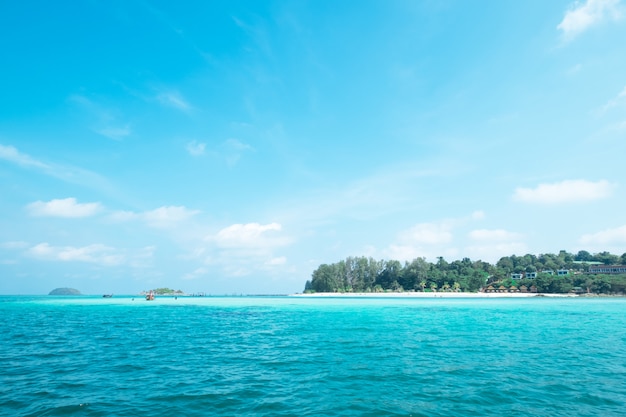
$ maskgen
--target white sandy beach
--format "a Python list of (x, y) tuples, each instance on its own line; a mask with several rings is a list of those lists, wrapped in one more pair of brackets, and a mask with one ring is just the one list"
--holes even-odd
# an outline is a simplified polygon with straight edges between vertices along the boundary
[(362, 297), (399, 298), (516, 298), (539, 297), (578, 297), (574, 294), (524, 293), (484, 293), (480, 292), (476, 293), (470, 292), (385, 292), (381, 293), (325, 293), (293, 294), (290, 296), (305, 297), (353, 297), (357, 298)]

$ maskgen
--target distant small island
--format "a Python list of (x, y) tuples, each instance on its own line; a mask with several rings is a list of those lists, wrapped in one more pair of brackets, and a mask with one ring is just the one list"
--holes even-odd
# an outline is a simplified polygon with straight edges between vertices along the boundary
[(57, 288), (51, 291), (48, 295), (82, 295), (81, 292), (76, 289), (72, 288), (68, 288), (64, 287), (65, 288)]
[(141, 295), (146, 295), (151, 292), (156, 295), (167, 295), (174, 296), (185, 295), (185, 293), (181, 290), (176, 290), (169, 288), (164, 287), (166, 288), (158, 288), (147, 291), (143, 291), (142, 290)]

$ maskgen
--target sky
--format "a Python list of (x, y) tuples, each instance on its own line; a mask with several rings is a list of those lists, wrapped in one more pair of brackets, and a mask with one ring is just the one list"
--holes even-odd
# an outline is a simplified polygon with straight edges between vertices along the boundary
[(279, 294), (301, 292), (317, 266), (355, 256), (402, 261), (470, 258), (495, 263), (501, 256), (584, 251), (624, 254), (626, 244), (626, 0), (549, 1), (381, 0), (345, 1), (178, 1), (93, 0), (56, 2), (27, 0), (0, 3), (0, 294), (45, 294), (57, 287), (73, 287), (86, 294), (133, 294), (159, 286), (210, 294)]

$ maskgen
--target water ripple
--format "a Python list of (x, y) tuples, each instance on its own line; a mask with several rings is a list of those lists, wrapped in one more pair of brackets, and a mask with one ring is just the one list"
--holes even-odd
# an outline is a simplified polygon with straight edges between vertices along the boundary
[(625, 300), (370, 300), (212, 299), (197, 303), (182, 301), (176, 305), (120, 300), (106, 301), (90, 299), (53, 302), (49, 298), (1, 299), (0, 314), (8, 324), (0, 336), (0, 416), (153, 416), (174, 415), (197, 416), (470, 416), (618, 416), (626, 414), (626, 304)]

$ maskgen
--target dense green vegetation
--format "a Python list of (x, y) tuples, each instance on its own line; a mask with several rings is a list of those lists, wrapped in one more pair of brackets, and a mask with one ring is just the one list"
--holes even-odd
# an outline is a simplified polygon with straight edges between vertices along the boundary
[[(600, 263), (606, 265), (626, 265), (626, 253), (620, 256), (605, 252), (593, 254), (586, 251), (580, 251), (575, 255), (562, 250), (557, 254), (546, 254), (502, 257), (495, 265), (481, 261), (471, 261), (468, 257), (448, 263), (443, 257), (439, 257), (436, 263), (427, 262), (423, 257), (403, 264), (396, 260), (376, 260), (364, 257), (351, 257), (333, 264), (321, 264), (312, 274), (312, 279), (305, 284), (305, 292), (372, 292), (395, 291), (462, 291), (475, 292), (490, 286), (510, 288), (533, 287), (540, 293), (560, 293), (577, 292), (606, 294), (626, 292), (626, 274), (618, 275), (600, 275), (588, 273), (589, 266)], [(536, 273), (537, 277), (513, 280), (510, 275), (515, 273), (519, 274)], [(567, 275), (550, 274), (542, 271), (555, 271), (568, 270)]]
[(152, 291), (157, 295), (180, 295), (184, 294), (182, 290), (176, 290), (168, 288), (157, 288), (153, 290)]

